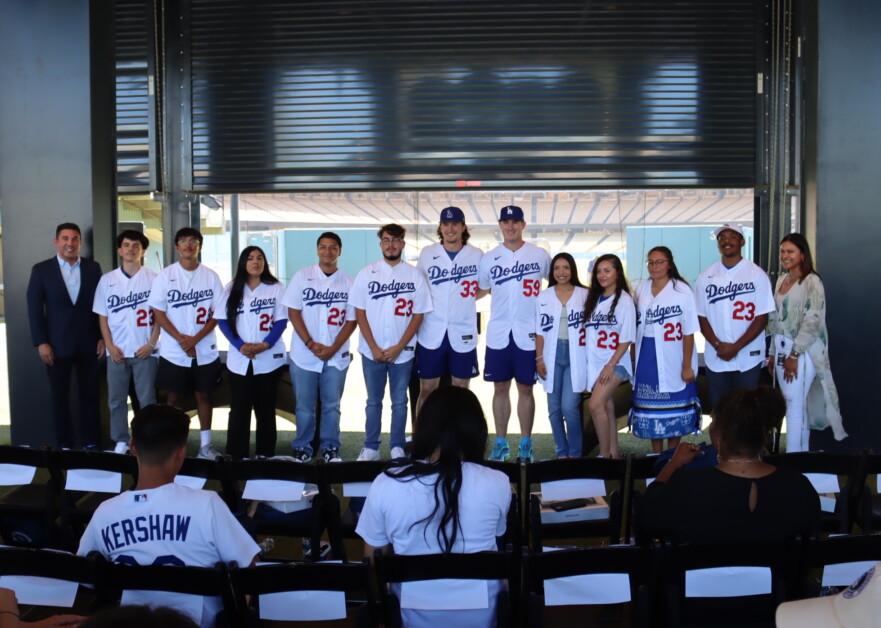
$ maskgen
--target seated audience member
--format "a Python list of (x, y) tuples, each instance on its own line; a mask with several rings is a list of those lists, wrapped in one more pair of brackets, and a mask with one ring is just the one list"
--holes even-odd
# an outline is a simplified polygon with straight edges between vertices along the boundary
[[(488, 431), (485, 417), (476, 396), (466, 388), (448, 386), (438, 388), (428, 396), (418, 415), (413, 436), (412, 460), (401, 460), (377, 477), (370, 489), (356, 531), (365, 540), (365, 556), (372, 557), (375, 547), (403, 555), (450, 553), (472, 553), (497, 550), (497, 537), (504, 535), (511, 494), (509, 482), (505, 474), (478, 464), (485, 458)], [(435, 626), (446, 620), (451, 625), (495, 625), (495, 598), (503, 585), (492, 581), (489, 588), (490, 609), (483, 610), (420, 611), (404, 608), (407, 626)]]
[[(242, 567), (253, 564), (260, 549), (215, 492), (192, 489), (175, 484), (174, 480), (186, 456), (189, 417), (183, 411), (168, 405), (151, 405), (142, 409), (131, 422), (132, 434), (131, 451), (138, 461), (138, 482), (135, 489), (107, 500), (97, 509), (81, 539), (78, 553), (83, 556), (95, 550), (113, 562), (137, 565), (163, 564), (212, 567), (218, 562), (235, 562)], [(205, 597), (201, 611), (201, 627), (214, 626), (215, 618), (221, 606), (220, 599)], [(141, 594), (144, 604), (160, 600), (167, 604), (170, 594), (145, 592)]]
[(75, 615), (55, 615), (45, 619), (34, 622), (21, 621), (16, 592), (7, 588), (0, 588), (0, 628), (29, 628), (74, 627), (81, 626), (86, 617)]
[(784, 603), (778, 607), (776, 615), (776, 624), (778, 628), (877, 628), (881, 622), (881, 562), (872, 567), (852, 584), (839, 594)]
[(699, 456), (700, 448), (695, 444), (681, 443), (670, 461), (646, 491), (644, 526), (650, 535), (679, 542), (704, 543), (815, 536), (819, 527), (819, 498), (809, 481), (796, 470), (777, 468), (762, 461), (760, 455), (779, 419), (782, 401), (779, 390), (761, 387), (756, 389), (735, 391), (718, 410), (715, 417), (711, 437), (718, 453), (719, 465), (689, 470), (681, 469)]

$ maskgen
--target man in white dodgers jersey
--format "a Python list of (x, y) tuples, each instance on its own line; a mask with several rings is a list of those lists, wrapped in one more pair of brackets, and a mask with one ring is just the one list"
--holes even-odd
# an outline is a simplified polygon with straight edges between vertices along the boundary
[(156, 277), (148, 303), (154, 309), (156, 322), (163, 330), (160, 348), (160, 360), (156, 380), (157, 387), (166, 391), (168, 404), (176, 405), (184, 394), (192, 390), (196, 399), (200, 426), (200, 448), (197, 457), (213, 459), (220, 455), (211, 443), (212, 407), (210, 393), (217, 385), (222, 369), (214, 331), (217, 324), (212, 313), (223, 306), (223, 287), (217, 274), (199, 262), (199, 254), (203, 240), (202, 234), (194, 228), (184, 227), (175, 234), (175, 242), (180, 261), (168, 266)]
[(127, 401), (130, 384), (133, 379), (139, 406), (156, 404), (155, 385), (157, 362), (154, 356), (157, 347), (160, 329), (154, 322), (154, 313), (147, 303), (156, 273), (142, 265), (142, 259), (149, 245), (148, 238), (136, 230), (125, 230), (117, 236), (117, 251), (122, 262), (120, 267), (102, 276), (97, 287), (92, 308), (99, 318), (99, 324), (109, 360), (107, 364), (108, 398), (111, 437), (114, 441), (116, 453), (127, 453), (129, 440)]
[(342, 239), (334, 232), (324, 232), (317, 239), (318, 264), (300, 270), (293, 278), (282, 300), (294, 329), (290, 351), (291, 358), (290, 371), (296, 397), (296, 418), (297, 432), (292, 444), (294, 459), (305, 462), (312, 457), (312, 442), (316, 426), (315, 407), (317, 398), (321, 400), (321, 414), (319, 428), (322, 456), (326, 462), (340, 462), (340, 404), (347, 373), (352, 357), (349, 347), (349, 340), (356, 327), (354, 309), (348, 302), (353, 279), (337, 265), (342, 249)]
[(765, 354), (764, 332), (769, 313), (776, 309), (770, 279), (762, 269), (742, 256), (742, 249), (745, 244), (742, 225), (726, 223), (713, 231), (722, 258), (702, 272), (695, 285), (696, 308), (702, 333), (706, 339), (705, 358), (708, 380), (713, 407), (726, 391), (738, 388), (752, 388), (757, 387)]
[(535, 300), (541, 292), (542, 280), (549, 275), (550, 257), (546, 251), (523, 240), (522, 234), (526, 224), (521, 207), (512, 205), (501, 208), (499, 222), (503, 242), (484, 255), (480, 262), (478, 276), (479, 284), (478, 299), (488, 293), (492, 294), (491, 313), (487, 328), (484, 380), (494, 382), (493, 411), (497, 436), (490, 459), (504, 461), (511, 456), (506, 439), (509, 419), (511, 412), (510, 394), (511, 380), (515, 378), (518, 394), (517, 413), (521, 429), (521, 439), (518, 450), (518, 459), (529, 462), (533, 459), (531, 435), (534, 419), (535, 405), (533, 389), (536, 379), (535, 329)]
[(478, 376), (477, 349), (478, 334), (476, 310), (476, 297), (478, 290), (477, 274), (482, 252), (467, 242), (470, 237), (463, 212), (459, 207), (447, 207), (441, 211), (439, 228), (436, 230), (441, 241), (423, 248), (420, 254), (417, 267), (425, 276), (431, 293), (432, 311), (426, 314), (418, 332), (417, 357), (417, 370), (422, 383), (417, 412), (428, 395), (438, 387), (442, 375), (450, 373), (453, 385), (468, 388), (470, 378)]
[[(235, 518), (216, 492), (189, 488), (173, 482), (186, 456), (189, 417), (179, 409), (166, 405), (151, 405), (141, 409), (133, 419), (131, 448), (138, 461), (138, 482), (134, 489), (113, 497), (100, 505), (82, 535), (77, 553), (83, 556), (94, 550), (113, 562), (134, 565), (179, 565), (213, 568), (217, 562), (235, 562), (242, 567), (253, 566), (261, 549)], [(201, 597), (167, 592), (125, 591), (122, 603), (170, 606), (187, 615), (204, 628), (212, 627), (222, 605), (219, 597)]]
[(407, 414), (407, 391), (412, 369), (415, 350), (415, 337), (425, 313), (432, 310), (430, 294), (423, 276), (416, 268), (402, 260), (406, 230), (398, 224), (389, 224), (381, 227), (378, 232), (383, 259), (368, 265), (357, 274), (351, 290), (349, 303), (354, 307), (361, 336), (359, 347), (367, 392), (365, 442), (357, 460), (379, 460), (382, 406), (387, 379), (392, 404), (390, 438), (391, 458), (404, 457), (405, 437)]

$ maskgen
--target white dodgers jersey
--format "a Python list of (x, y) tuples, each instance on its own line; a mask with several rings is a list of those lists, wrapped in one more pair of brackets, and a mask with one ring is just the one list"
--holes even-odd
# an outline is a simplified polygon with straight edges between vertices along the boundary
[[(283, 297), (283, 304), (291, 309), (300, 311), (310, 336), (314, 341), (326, 346), (332, 346), (346, 322), (355, 320), (354, 309), (349, 303), (349, 294), (354, 280), (341, 268), (328, 277), (317, 264), (300, 270), (296, 273)], [(292, 336), (291, 347), (291, 359), (299, 368), (319, 373), (323, 370), (324, 362), (314, 355), (295, 332)], [(348, 339), (326, 364), (340, 370), (346, 369), (352, 361)]]
[(448, 334), (450, 345), (457, 353), (467, 353), (477, 346), (476, 294), (478, 290), (478, 267), (483, 253), (475, 247), (467, 244), (451, 259), (442, 244), (437, 243), (424, 248), (419, 257), (417, 267), (425, 276), (431, 295), (432, 311), (426, 314), (418, 333), (418, 344), (428, 349), (437, 349), (442, 343), (444, 334)]
[(96, 290), (93, 303), (93, 313), (106, 317), (114, 345), (121, 350), (126, 358), (133, 358), (137, 350), (149, 343), (154, 324), (154, 313), (148, 302), (156, 273), (147, 268), (142, 268), (130, 278), (119, 268), (102, 276)]
[[(245, 343), (262, 343), (275, 322), (280, 320), (287, 321), (287, 312), (282, 303), (284, 285), (278, 282), (274, 284), (260, 283), (253, 291), (245, 284), (242, 302), (237, 306), (236, 331), (239, 338)], [(284, 365), (287, 359), (283, 340), (280, 338), (271, 348), (260, 353), (252, 360), (231, 346), (227, 358), (227, 367), (231, 372), (243, 376), (247, 374), (249, 363), (253, 363), (253, 374), (258, 375), (269, 373)], [(221, 320), (227, 318), (227, 305), (232, 282), (224, 290), (223, 304), (214, 314), (214, 318)]]

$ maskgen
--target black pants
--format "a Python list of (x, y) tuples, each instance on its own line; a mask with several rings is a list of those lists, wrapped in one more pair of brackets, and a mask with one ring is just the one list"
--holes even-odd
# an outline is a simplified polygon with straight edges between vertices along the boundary
[(253, 374), (253, 364), (249, 364), (247, 375), (238, 375), (229, 371), (229, 381), (231, 396), (226, 453), (236, 459), (248, 457), (250, 438), (250, 419), (252, 408), (256, 419), (256, 448), (255, 455), (270, 457), (274, 455), (277, 441), (275, 408), (277, 387), (281, 373), (281, 368), (266, 374), (257, 375)]
[[(57, 447), (72, 447), (77, 444), (84, 445), (100, 445), (100, 423), (98, 409), (98, 384), (99, 362), (94, 351), (61, 358), (56, 356), (53, 366), (46, 366), (51, 390), (54, 428)], [(79, 428), (80, 443), (74, 443), (74, 421), (70, 408), (70, 400), (71, 380), (74, 370), (76, 371), (79, 406), (77, 421)]]

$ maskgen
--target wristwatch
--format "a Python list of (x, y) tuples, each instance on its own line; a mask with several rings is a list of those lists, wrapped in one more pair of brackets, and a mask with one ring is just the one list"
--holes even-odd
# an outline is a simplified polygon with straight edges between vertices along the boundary
[(797, 359), (802, 353), (802, 351), (797, 349), (793, 347), (790, 352), (789, 357), (792, 357)]

